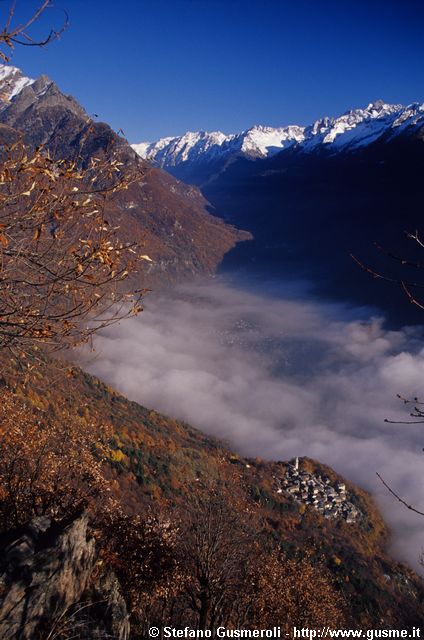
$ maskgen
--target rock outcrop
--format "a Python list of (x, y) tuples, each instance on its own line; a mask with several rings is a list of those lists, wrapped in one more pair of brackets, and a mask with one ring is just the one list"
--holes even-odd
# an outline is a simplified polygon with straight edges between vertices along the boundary
[(25, 528), (4, 534), (0, 540), (0, 640), (34, 640), (60, 636), (63, 629), (90, 629), (90, 638), (114, 637), (118, 640), (126, 640), (129, 635), (129, 623), (125, 602), (121, 594), (118, 581), (112, 573), (101, 572), (93, 580), (93, 570), (96, 564), (95, 540), (88, 535), (88, 520), (84, 514), (67, 524), (56, 525), (47, 517), (36, 518)]

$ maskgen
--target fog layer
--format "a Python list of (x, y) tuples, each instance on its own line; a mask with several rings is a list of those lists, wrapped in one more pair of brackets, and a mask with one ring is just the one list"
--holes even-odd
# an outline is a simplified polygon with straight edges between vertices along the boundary
[(398, 393), (408, 397), (423, 395), (424, 365), (424, 344), (418, 339), (419, 330), (386, 331), (382, 319), (374, 318), (366, 322), (355, 320), (353, 314), (339, 307), (289, 299), (271, 299), (236, 289), (221, 282), (210, 282), (175, 291), (163, 297), (151, 295), (146, 299), (144, 311), (139, 317), (107, 330), (97, 339), (97, 359), (88, 363), (87, 368), (131, 399), (188, 422), (206, 432), (227, 440), (233, 448), (245, 455), (286, 460), (296, 455), (316, 458), (367, 489), (377, 498), (387, 522), (393, 528), (395, 553), (415, 566), (424, 543), (423, 518), (410, 512), (389, 495), (376, 476), (377, 470), (395, 490), (418, 508), (424, 510), (423, 468), (424, 425), (392, 425), (384, 422), (385, 417), (395, 420), (408, 420), (408, 408), (395, 397)]

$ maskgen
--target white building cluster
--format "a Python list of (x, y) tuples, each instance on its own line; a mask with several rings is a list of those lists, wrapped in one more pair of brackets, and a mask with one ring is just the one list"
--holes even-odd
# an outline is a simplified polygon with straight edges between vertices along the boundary
[(287, 493), (298, 502), (312, 506), (327, 519), (336, 518), (344, 519), (348, 523), (355, 523), (361, 518), (362, 514), (347, 498), (346, 487), (344, 483), (340, 483), (333, 485), (328, 477), (312, 474), (299, 468), (299, 460), (297, 457), (293, 463), (289, 463), (286, 473), (282, 478), (276, 478), (278, 487), (277, 493)]

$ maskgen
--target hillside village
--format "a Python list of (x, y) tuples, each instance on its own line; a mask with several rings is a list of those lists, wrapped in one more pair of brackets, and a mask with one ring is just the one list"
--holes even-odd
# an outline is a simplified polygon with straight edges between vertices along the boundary
[(293, 462), (289, 463), (286, 473), (282, 478), (275, 477), (277, 485), (277, 493), (287, 493), (298, 502), (311, 506), (328, 519), (336, 518), (343, 519), (349, 524), (358, 522), (362, 516), (361, 512), (353, 503), (348, 500), (348, 495), (346, 491), (346, 487), (344, 483), (339, 483), (333, 486), (329, 478), (325, 476), (316, 475), (300, 469), (298, 457)]

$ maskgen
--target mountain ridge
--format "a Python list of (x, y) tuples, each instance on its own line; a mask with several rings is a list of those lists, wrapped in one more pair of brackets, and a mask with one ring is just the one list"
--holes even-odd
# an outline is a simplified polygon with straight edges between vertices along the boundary
[[(399, 285), (401, 281), (416, 282), (417, 274), (407, 261), (420, 260), (419, 250), (405, 234), (422, 229), (422, 206), (423, 192), (421, 176), (424, 159), (424, 104), (415, 103), (408, 105), (388, 105), (382, 101), (377, 101), (362, 109), (351, 110), (339, 117), (318, 120), (306, 130), (304, 140), (262, 158), (238, 152), (226, 155), (203, 155), (164, 167), (173, 175), (199, 187), (215, 212), (227, 221), (252, 233), (254, 241), (237, 247), (225, 257), (220, 270), (248, 280), (262, 278), (284, 282), (292, 278), (303, 280), (311, 284), (311, 293), (322, 299), (372, 308), (373, 313), (382, 313), (390, 324), (398, 327), (408, 324), (423, 324), (417, 305), (405, 305), (405, 293)], [(375, 279), (360, 270), (352, 254), (364, 265), (381, 276), (377, 285)], [(421, 302), (420, 289), (412, 287), (417, 298)], [(404, 261), (391, 259), (390, 254), (400, 256)]]
[(337, 117), (322, 117), (308, 126), (292, 125), (274, 128), (261, 125), (256, 125), (240, 133), (227, 135), (219, 131), (209, 132), (187, 132), (181, 136), (161, 138), (158, 142), (133, 144), (132, 148), (142, 157), (163, 168), (177, 167), (178, 165), (194, 163), (209, 163), (234, 156), (241, 156), (249, 159), (262, 158), (269, 158), (287, 149), (308, 153), (324, 149), (329, 152), (335, 153), (341, 150), (350, 151), (367, 145), (387, 133), (394, 138), (408, 127), (415, 129), (424, 125), (424, 104), (414, 103), (406, 106), (399, 104), (388, 104), (381, 100), (376, 100), (363, 109), (352, 109)]

